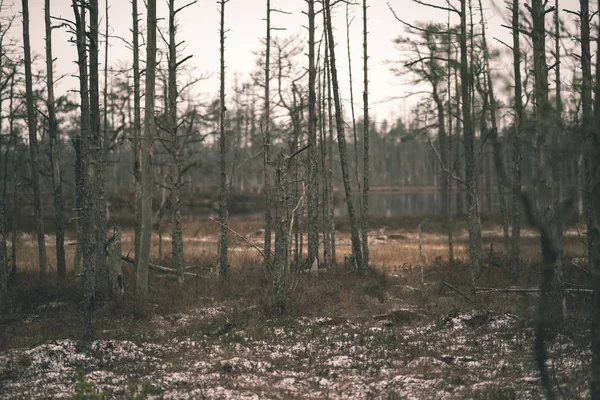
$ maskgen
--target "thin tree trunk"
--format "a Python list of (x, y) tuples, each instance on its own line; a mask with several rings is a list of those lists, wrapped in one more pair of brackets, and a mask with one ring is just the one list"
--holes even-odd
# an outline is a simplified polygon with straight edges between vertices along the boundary
[[(336, 257), (336, 237), (334, 213), (335, 207), (334, 203), (333, 164), (333, 160), (334, 154), (333, 150), (334, 136), (333, 138), (334, 127), (332, 106), (333, 106), (331, 79), (331, 67), (328, 46), (325, 49), (326, 56), (325, 75), (326, 79), (327, 95), (328, 134), (327, 147), (326, 153), (329, 161), (327, 169), (324, 173), (326, 176), (327, 186), (326, 190), (328, 194), (327, 202), (328, 206), (328, 221), (327, 228), (329, 231), (330, 247), (331, 253), (330, 268), (336, 268), (337, 264)], [(325, 40), (328, 45), (328, 39), (326, 35)]]
[(368, 64), (368, 41), (367, 18), (367, 0), (363, 0), (363, 119), (364, 123), (363, 128), (363, 182), (361, 208), (361, 227), (363, 259), (363, 265), (362, 269), (366, 271), (369, 265), (369, 246), (368, 242), (369, 220), (369, 175), (370, 171), (369, 160), (370, 142), (369, 127), (370, 121), (369, 117)]
[(519, 0), (513, 0), (512, 7), (513, 58), (514, 84), (514, 101), (515, 117), (514, 126), (512, 164), (512, 179), (513, 183), (512, 198), (512, 213), (511, 217), (512, 221), (511, 248), (511, 277), (514, 283), (519, 279), (520, 271), (520, 235), (521, 213), (521, 181), (522, 149), (521, 140), (524, 112), (522, 96), (521, 69), (520, 37), (519, 22)]
[(91, 168), (92, 202), (93, 206), (95, 223), (94, 240), (94, 254), (96, 273), (102, 273), (103, 278), (107, 276), (105, 245), (106, 241), (106, 222), (105, 177), (104, 138), (101, 129), (99, 78), (99, 11), (98, 0), (90, 0), (89, 4), (90, 16), (89, 48), (90, 58), (89, 72), (90, 80), (90, 99), (92, 160), (90, 164)]
[(356, 123), (354, 101), (353, 86), (352, 65), (350, 41), (350, 25), (351, 23), (349, 19), (349, 3), (346, 3), (346, 31), (347, 41), (346, 43), (347, 49), (349, 81), (350, 104), (352, 123), (353, 140), (354, 150), (354, 159), (356, 178), (357, 186), (359, 195), (358, 198), (359, 211), (362, 212), (362, 196), (358, 151), (358, 147)]
[(29, 136), (29, 146), (31, 169), (31, 176), (34, 199), (34, 207), (38, 247), (38, 255), (40, 278), (40, 284), (46, 285), (48, 277), (45, 242), (44, 225), (41, 210), (41, 192), (39, 178), (38, 149), (37, 136), (37, 125), (34, 106), (32, 75), (32, 67), (29, 32), (29, 11), (28, 0), (22, 0), (24, 61), (25, 67), (26, 93), (27, 121)]
[(318, 230), (318, 187), (317, 164), (317, 131), (316, 98), (316, 77), (315, 54), (315, 13), (314, 6), (315, 0), (307, 0), (308, 6), (308, 17), (309, 21), (308, 30), (309, 37), (308, 41), (309, 53), (308, 77), (309, 81), (308, 108), (308, 142), (310, 146), (308, 156), (308, 260), (311, 268), (318, 264), (319, 233)]
[(361, 274), (367, 273), (364, 262), (363, 264), (361, 243), (359, 235), (352, 197), (352, 193), (347, 153), (342, 116), (341, 102), (339, 92), (335, 53), (335, 46), (331, 16), (331, 8), (329, 0), (324, 0), (323, 6), (326, 17), (326, 27), (328, 39), (328, 44), (330, 56), (330, 64), (332, 85), (335, 109), (337, 137), (342, 171), (342, 178), (344, 185), (346, 200), (350, 222), (352, 249), (355, 264), (357, 271)]
[[(593, 129), (594, 123), (593, 119), (592, 88), (590, 39), (589, 6), (589, 0), (580, 0), (581, 11), (580, 18), (581, 40), (581, 65), (582, 73), (581, 102), (583, 133), (581, 137), (586, 149), (591, 146), (591, 140), (593, 136)], [(593, 161), (588, 151), (583, 153), (583, 179), (584, 177), (583, 193), (588, 236), (588, 256), (590, 261), (592, 259), (595, 245), (592, 232), (594, 228), (594, 214), (598, 211), (593, 208), (593, 201), (591, 196), (593, 183), (592, 165)]]
[[(489, 105), (491, 120), (491, 134), (493, 149), (493, 154), (494, 166), (496, 170), (498, 192), (502, 225), (503, 229), (504, 249), (505, 255), (510, 250), (509, 220), (504, 193), (504, 187), (506, 183), (500, 178), (506, 174), (500, 169), (504, 168), (503, 164), (501, 148), (498, 137), (497, 114), (498, 106), (496, 100), (491, 74), (489, 49), (487, 44), (485, 19), (483, 13), (482, 0), (479, 0), (479, 6), (481, 14), (482, 36), (482, 43), (485, 67), (485, 73), (484, 80), (487, 84), (487, 96), (489, 100)], [(491, 178), (491, 171), (487, 178)], [(491, 194), (491, 189), (487, 192)], [(489, 206), (491, 210), (491, 204)]]
[(264, 214), (265, 231), (264, 234), (264, 241), (265, 267), (269, 264), (271, 255), (272, 217), (271, 212), (272, 202), (271, 195), (272, 197), (269, 169), (271, 140), (270, 133), (270, 56), (271, 35), (270, 16), (271, 13), (270, 0), (266, 1), (266, 28), (265, 71), (264, 103), (263, 139), (263, 165), (265, 205)]
[[(592, 284), (594, 291), (592, 307), (592, 335), (591, 344), (592, 360), (590, 386), (591, 398), (595, 400), (600, 400), (600, 248), (597, 244), (600, 239), (600, 212), (596, 212), (587, 218), (592, 221), (592, 229), (588, 231), (589, 240), (596, 244), (589, 249), (590, 255), (590, 270), (592, 274)], [(590, 181), (594, 183), (590, 188), (590, 201), (592, 210), (600, 210), (600, 52), (596, 51), (596, 62), (594, 94), (594, 129), (590, 133), (589, 143), (590, 142), (589, 154), (590, 166), (589, 173)], [(600, 46), (600, 28), (596, 30), (597, 46)], [(581, 0), (582, 9), (586, 8), (584, 2), (589, 4), (587, 0)], [(600, 10), (600, 0), (597, 8)]]
[(461, 22), (460, 45), (460, 70), (463, 126), (465, 153), (465, 163), (467, 194), (467, 209), (469, 241), (469, 251), (471, 262), (473, 285), (481, 268), (482, 256), (482, 247), (480, 227), (478, 216), (478, 198), (475, 169), (475, 138), (472, 121), (470, 87), (470, 78), (468, 58), (467, 53), (466, 0), (461, 0)]
[[(590, 386), (591, 398), (594, 400), (600, 400), (600, 246), (596, 245), (600, 242), (600, 212), (596, 212), (591, 215), (592, 225), (592, 229), (588, 231), (588, 235), (591, 236), (591, 240), (594, 244), (590, 249), (590, 270), (592, 273), (592, 284), (594, 291), (592, 307), (592, 337), (591, 344), (592, 360)], [(591, 209), (596, 210), (600, 210), (600, 52), (596, 51), (596, 80), (594, 90), (594, 119), (595, 125), (590, 138), (590, 166), (589, 173), (593, 186), (590, 187), (591, 193), (590, 197)], [(597, 46), (600, 46), (600, 28), (596, 32)], [(600, 0), (597, 7), (600, 11)], [(588, 0), (582, 0), (582, 4)]]
[(175, 268), (178, 272), (178, 282), (181, 286), (184, 282), (184, 254), (182, 230), (180, 206), (181, 168), (181, 160), (178, 137), (177, 102), (178, 93), (177, 88), (177, 76), (176, 31), (177, 27), (175, 23), (175, 0), (169, 0), (169, 35), (168, 82), (168, 98), (169, 120), (169, 127), (171, 135), (171, 189), (172, 235), (172, 257)]
[(278, 158), (276, 172), (275, 193), (276, 191), (276, 221), (274, 263), (274, 300), (275, 310), (280, 314), (284, 313), (286, 305), (286, 272), (288, 271), (289, 259), (289, 232), (290, 206), (288, 200), (288, 181), (289, 159), (282, 151)]
[[(5, 217), (7, 208), (7, 180), (8, 176), (7, 172), (8, 166), (8, 161), (10, 146), (8, 142), (6, 144), (6, 150), (4, 154), (4, 160), (2, 157), (2, 137), (0, 134), (0, 171), (2, 179), (2, 186), (0, 194), (0, 200), (2, 204), (0, 207), (0, 315), (4, 312), (7, 289), (8, 276), (7, 249)], [(0, 54), (0, 80), (4, 79), (3, 74), (2, 55)], [(2, 125), (3, 120), (2, 109), (2, 98), (0, 95), (0, 128)], [(0, 53), (2, 48), (2, 37), (0, 37)], [(8, 133), (12, 136), (12, 131)]]
[(225, 8), (226, 0), (220, 0), (220, 102), (220, 121), (219, 125), (220, 129), (220, 136), (219, 140), (220, 152), (220, 193), (219, 216), (220, 225), (219, 248), (219, 273), (221, 277), (225, 277), (228, 270), (228, 264), (227, 255), (228, 251), (227, 236), (228, 203), (227, 166), (227, 141), (225, 125), (225, 115), (226, 111), (225, 98), (225, 31), (224, 27), (225, 23)]
[(62, 190), (62, 180), (61, 176), (57, 132), (58, 131), (55, 107), (53, 71), (53, 65), (50, 8), (50, 0), (45, 0), (46, 61), (47, 77), (47, 87), (48, 95), (47, 102), (50, 144), (51, 151), (52, 176), (54, 195), (54, 202), (56, 225), (56, 230), (55, 234), (56, 244), (57, 273), (59, 277), (66, 277), (66, 265), (64, 243), (64, 226)]
[(328, 62), (328, 58), (327, 45), (325, 47), (323, 67), (319, 69), (323, 72), (318, 74), (319, 81), (318, 88), (318, 93), (317, 100), (319, 117), (319, 136), (321, 152), (321, 163), (323, 182), (322, 198), (323, 204), (322, 210), (323, 234), (323, 260), (325, 265), (330, 269), (332, 265), (331, 258), (331, 236), (329, 218), (329, 211), (331, 207), (330, 202), (328, 166), (331, 162), (327, 151), (326, 104), (327, 98), (325, 94), (329, 87), (327, 84)]
[(119, 227), (115, 225), (113, 235), (108, 244), (107, 251), (109, 255), (109, 288), (112, 299), (121, 300), (124, 295), (124, 277), (122, 272), (121, 259), (122, 254), (121, 251), (122, 246), (121, 237), (121, 231)]
[(141, 192), (142, 220), (140, 237), (139, 254), (136, 274), (137, 292), (142, 295), (148, 293), (148, 282), (152, 226), (152, 209), (153, 175), (152, 165), (153, 143), (156, 129), (154, 120), (155, 98), (156, 60), (156, 0), (147, 0), (147, 35), (145, 97), (144, 131), (144, 135), (141, 141), (142, 151)]
[(134, 245), (134, 252), (137, 260), (139, 258), (142, 217), (141, 211), (142, 207), (141, 202), (141, 179), (142, 149), (140, 144), (141, 128), (140, 80), (139, 59), (139, 24), (137, 4), (137, 0), (132, 0), (133, 38), (133, 77), (134, 99), (133, 143), (133, 148), (134, 166), (133, 170), (134, 180), (134, 215), (135, 219), (134, 228), (135, 232)]

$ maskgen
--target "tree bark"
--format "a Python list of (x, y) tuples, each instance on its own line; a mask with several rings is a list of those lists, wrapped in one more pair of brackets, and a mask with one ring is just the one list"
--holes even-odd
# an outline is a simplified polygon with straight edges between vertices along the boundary
[(124, 277), (122, 272), (121, 257), (121, 249), (122, 245), (121, 238), (121, 231), (119, 227), (115, 225), (113, 236), (109, 241), (107, 248), (109, 259), (109, 288), (112, 299), (121, 300), (124, 295)]
[(350, 221), (352, 250), (357, 272), (364, 275), (366, 272), (365, 264), (363, 263), (361, 242), (359, 236), (352, 196), (352, 192), (349, 169), (341, 105), (336, 64), (335, 51), (335, 46), (331, 16), (331, 8), (329, 0), (324, 0), (323, 6), (326, 17), (326, 27), (330, 59), (331, 76), (335, 110), (337, 135), (341, 167), (348, 213)]
[(270, 0), (266, 0), (266, 20), (265, 65), (264, 107), (263, 114), (264, 119), (263, 124), (263, 167), (265, 204), (264, 215), (265, 230), (264, 235), (264, 242), (265, 266), (269, 265), (271, 255), (272, 217), (271, 212), (272, 205), (271, 180), (269, 172), (270, 168), (269, 164), (271, 151), (270, 120), (270, 70), (271, 22), (270, 17), (271, 13)]
[(139, 253), (136, 275), (137, 292), (142, 295), (148, 293), (148, 282), (152, 226), (152, 209), (153, 175), (152, 164), (153, 144), (156, 128), (154, 119), (155, 99), (156, 59), (156, 0), (147, 0), (147, 35), (145, 97), (144, 130), (144, 135), (141, 141), (142, 153), (141, 187), (142, 219)]
[(463, 125), (465, 153), (465, 163), (467, 194), (467, 210), (469, 241), (469, 252), (471, 261), (472, 279), (473, 285), (480, 271), (483, 256), (482, 251), (481, 230), (478, 209), (478, 198), (476, 177), (475, 170), (475, 141), (471, 109), (470, 82), (472, 77), (469, 71), (469, 66), (467, 52), (466, 0), (461, 0), (461, 4), (460, 55), (460, 71)]
[(363, 0), (363, 130), (363, 176), (362, 199), (360, 203), (361, 209), (361, 228), (363, 259), (363, 265), (362, 269), (366, 271), (369, 265), (369, 245), (368, 241), (369, 221), (369, 184), (370, 162), (369, 157), (370, 147), (370, 136), (369, 127), (370, 121), (369, 116), (368, 63), (368, 41), (367, 18), (367, 0)]
[(170, 178), (171, 186), (172, 238), (172, 257), (175, 268), (178, 272), (178, 282), (181, 286), (184, 282), (184, 254), (182, 230), (180, 206), (181, 168), (181, 157), (178, 138), (177, 101), (178, 94), (177, 87), (177, 72), (176, 33), (177, 27), (175, 23), (175, 0), (169, 0), (169, 43), (168, 47), (169, 51), (168, 66), (168, 94), (169, 126), (171, 137), (171, 174)]
[(512, 139), (513, 148), (512, 155), (512, 179), (513, 183), (512, 196), (512, 211), (511, 220), (512, 224), (511, 241), (511, 277), (514, 283), (519, 279), (520, 271), (520, 235), (521, 213), (521, 179), (522, 149), (521, 140), (524, 112), (522, 96), (521, 69), (520, 37), (519, 22), (520, 17), (519, 4), (519, 0), (513, 0), (512, 7), (513, 58), (514, 84), (514, 108), (515, 112), (514, 131)]
[(45, 0), (46, 61), (47, 77), (47, 89), (48, 129), (51, 151), (52, 177), (54, 196), (54, 201), (56, 229), (55, 235), (56, 243), (56, 251), (57, 273), (59, 277), (66, 277), (66, 265), (64, 243), (64, 206), (62, 196), (62, 182), (60, 166), (60, 161), (57, 136), (58, 130), (55, 106), (54, 91), (53, 66), (51, 25), (50, 12), (50, 0)]
[(137, 4), (137, 0), (132, 0), (133, 34), (133, 78), (134, 100), (133, 142), (133, 155), (134, 161), (133, 165), (134, 185), (134, 211), (135, 219), (134, 228), (135, 232), (134, 245), (134, 252), (137, 260), (139, 258), (140, 244), (140, 239), (142, 220), (141, 207), (141, 179), (142, 149), (140, 144), (141, 128), (140, 80), (139, 59), (139, 24)]
[(26, 93), (27, 122), (29, 135), (29, 146), (31, 169), (31, 176), (34, 199), (34, 207), (36, 226), (38, 249), (38, 255), (40, 278), (40, 282), (43, 286), (46, 285), (48, 277), (43, 216), (41, 212), (41, 192), (39, 178), (38, 149), (37, 136), (37, 125), (34, 106), (32, 75), (32, 67), (29, 32), (29, 11), (28, 0), (22, 0), (23, 30), (24, 61), (25, 67)]
[(308, 42), (309, 51), (308, 70), (309, 87), (308, 102), (308, 142), (310, 146), (308, 152), (308, 260), (311, 267), (318, 263), (319, 234), (318, 227), (318, 198), (317, 153), (317, 132), (316, 97), (316, 77), (315, 54), (315, 19), (314, 0), (307, 0), (308, 6), (308, 17), (309, 21), (308, 30), (309, 37)]
[(227, 139), (225, 125), (225, 115), (226, 111), (225, 98), (225, 32), (224, 28), (225, 22), (225, 8), (226, 0), (220, 0), (221, 9), (220, 10), (220, 115), (220, 136), (219, 140), (220, 150), (220, 193), (219, 216), (220, 225), (219, 248), (219, 272), (221, 277), (225, 277), (228, 269), (228, 264), (227, 255), (228, 249), (227, 238), (228, 202), (227, 167)]
[[(590, 270), (592, 274), (592, 284), (594, 292), (592, 307), (592, 339), (591, 343), (592, 359), (590, 386), (591, 398), (595, 400), (600, 399), (600, 246), (597, 245), (600, 239), (600, 212), (594, 212), (590, 218), (593, 222), (591, 230), (588, 230), (588, 235), (591, 236), (591, 241), (596, 244), (591, 248), (590, 255)], [(592, 184), (590, 188), (591, 192), (590, 196), (591, 208), (595, 210), (600, 210), (600, 52), (596, 51), (596, 68), (595, 72), (596, 78), (594, 89), (594, 130), (591, 132), (589, 152), (590, 166), (589, 172)], [(600, 46), (600, 27), (596, 32), (597, 46)], [(583, 2), (588, 0), (582, 0), (582, 8), (584, 7)], [(598, 3), (598, 9), (600, 9), (600, 0)]]

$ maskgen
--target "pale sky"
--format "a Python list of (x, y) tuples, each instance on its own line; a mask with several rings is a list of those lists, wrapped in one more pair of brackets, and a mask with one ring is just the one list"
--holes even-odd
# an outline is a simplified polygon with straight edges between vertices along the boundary
[[(392, 97), (402, 97), (415, 90), (402, 79), (394, 76), (385, 61), (403, 58), (391, 41), (405, 30), (390, 12), (386, 0), (369, 0), (369, 34), (370, 100), (374, 116), (379, 120), (405, 116), (414, 102), (412, 98), (405, 100), (384, 101)], [(193, 58), (188, 63), (199, 73), (212, 73), (212, 78), (199, 83), (195, 90), (213, 98), (218, 95), (219, 45), (219, 18), (217, 0), (200, 0), (180, 14), (178, 37), (185, 42), (187, 49), (186, 54), (192, 54)], [(230, 0), (226, 6), (226, 56), (228, 85), (232, 84), (234, 74), (239, 73), (243, 81), (254, 68), (256, 56), (252, 53), (261, 50), (260, 38), (265, 38), (265, 0)], [(53, 46), (56, 76), (69, 75), (57, 83), (57, 95), (78, 87), (75, 61), (77, 56), (75, 46), (67, 41), (72, 36), (63, 29), (54, 29), (53, 34)], [(304, 39), (308, 37), (303, 25), (307, 25), (306, 2), (302, 0), (271, 0), (272, 8), (284, 10), (292, 14), (273, 13), (271, 25), (287, 29), (273, 32), (273, 36), (288, 36), (300, 33)], [(351, 15), (356, 17), (351, 30), (352, 63), (354, 82), (355, 101), (359, 115), (362, 102), (362, 7), (351, 6)], [(349, 99), (348, 67), (346, 46), (345, 5), (340, 5), (334, 15), (335, 31), (341, 95), (345, 99)], [(414, 3), (410, 0), (389, 0), (390, 4), (400, 18), (412, 23), (419, 21), (447, 21), (447, 13)], [(44, 67), (44, 0), (29, 0), (32, 50), (39, 60), (35, 67), (41, 71)], [(131, 40), (131, 4), (129, 0), (109, 0), (109, 14), (110, 34)], [(504, 1), (483, 0), (489, 28), (488, 39), (494, 45), (492, 38), (497, 37), (508, 43), (512, 40), (509, 30), (500, 26), (504, 21), (498, 10), (505, 13)], [(119, 39), (111, 39), (109, 51), (109, 66), (131, 64), (131, 53)], [(53, 16), (74, 19), (70, 0), (53, 0), (51, 6)], [(10, 7), (3, 12), (19, 13), (11, 35), (19, 40), (21, 36), (21, 2), (16, 0), (4, 0)], [(576, 0), (561, 0), (560, 8), (578, 9), (580, 3)], [(165, 19), (167, 15), (166, 0), (158, 0), (158, 17)], [(145, 27), (145, 8), (143, 0), (137, 0), (140, 13), (140, 27)], [(101, 31), (104, 31), (104, 1), (100, 0), (101, 16)], [(322, 27), (322, 18), (319, 14), (317, 18), (317, 38)], [(187, 4), (189, 0), (178, 0), (176, 6)], [(436, 4), (444, 4), (441, 0), (430, 0)], [(166, 27), (166, 19), (158, 23)], [(104, 58), (102, 49), (100, 56), (101, 63)], [(573, 18), (564, 13), (562, 18)], [(506, 63), (507, 72), (512, 67)]]

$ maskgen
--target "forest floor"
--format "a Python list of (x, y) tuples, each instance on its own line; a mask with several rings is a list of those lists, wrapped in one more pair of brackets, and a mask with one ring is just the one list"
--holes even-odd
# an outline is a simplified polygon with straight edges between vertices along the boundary
[[(0, 399), (80, 398), (235, 399), (422, 399), (429, 398), (452, 399), (544, 399), (533, 352), (533, 327), (538, 297), (536, 293), (470, 293), (470, 272), (465, 262), (443, 262), (445, 238), (426, 227), (422, 239), (425, 258), (423, 276), (418, 265), (418, 236), (414, 228), (378, 227), (371, 237), (374, 268), (364, 277), (357, 276), (341, 264), (337, 272), (323, 271), (316, 275), (296, 272), (291, 281), (287, 316), (274, 316), (268, 308), (270, 285), (253, 251), (233, 243), (230, 276), (223, 282), (209, 273), (215, 257), (209, 252), (207, 234), (193, 251), (194, 235), (188, 235), (189, 261), (200, 266), (205, 276), (189, 279), (181, 289), (171, 277), (151, 274), (151, 293), (146, 299), (136, 297), (133, 283), (128, 285), (124, 301), (116, 303), (100, 294), (93, 327), (84, 325), (77, 279), (60, 282), (52, 280), (44, 291), (37, 286), (35, 269), (26, 267), (26, 256), (19, 262), (23, 267), (12, 286), (10, 310), (0, 318)], [(562, 398), (588, 398), (590, 295), (575, 293), (567, 299), (570, 313), (565, 324), (552, 334), (549, 346), (551, 376)], [(508, 287), (508, 268), (501, 255), (501, 232), (490, 227), (486, 231), (486, 268), (478, 279), (478, 286)], [(520, 287), (538, 287), (540, 270), (538, 242), (533, 233), (525, 232)], [(574, 229), (566, 239), (565, 258), (580, 258), (585, 247)], [(581, 270), (565, 262), (565, 280), (573, 287), (587, 287), (588, 279)], [(464, 258), (464, 232), (457, 232), (457, 256)], [(244, 235), (255, 231), (245, 221), (232, 226)], [(347, 235), (341, 234), (339, 259), (344, 257)], [(131, 268), (124, 265), (127, 283), (135, 281)], [(26, 237), (20, 244), (21, 253), (28, 242)], [(33, 258), (36, 250), (31, 247), (29, 257)]]

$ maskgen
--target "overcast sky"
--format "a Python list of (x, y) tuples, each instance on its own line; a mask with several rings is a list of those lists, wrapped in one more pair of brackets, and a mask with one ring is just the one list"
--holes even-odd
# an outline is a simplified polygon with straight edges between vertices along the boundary
[[(416, 90), (391, 73), (385, 60), (394, 60), (402, 57), (395, 48), (392, 39), (403, 32), (403, 27), (390, 12), (387, 0), (369, 0), (369, 40), (370, 94), (373, 113), (379, 120), (407, 115), (414, 100), (385, 100), (404, 96)], [(217, 0), (200, 0), (180, 14), (178, 37), (186, 43), (187, 49), (185, 53), (194, 55), (189, 62), (199, 73), (211, 73), (212, 78), (200, 83), (197, 90), (211, 97), (218, 95), (219, 45), (219, 14)], [(265, 0), (230, 0), (226, 6), (226, 26), (227, 32), (226, 47), (227, 77), (230, 84), (235, 73), (245, 76), (254, 68), (256, 57), (253, 52), (260, 50), (260, 38), (265, 37)], [(63, 29), (57, 29), (52, 32), (56, 75), (69, 75), (56, 84), (58, 94), (77, 87), (75, 46), (67, 41), (72, 36)], [(307, 8), (305, 0), (271, 0), (272, 8), (284, 10), (292, 14), (273, 13), (272, 25), (287, 30), (273, 32), (273, 36), (288, 36), (299, 33), (306, 39), (307, 16), (303, 13)], [(360, 107), (362, 88), (362, 7), (351, 6), (351, 16), (355, 16), (351, 31), (355, 100)], [(333, 16), (336, 29), (337, 51), (340, 86), (343, 98), (349, 98), (347, 71), (345, 8), (342, 4)], [(393, 7), (399, 17), (409, 22), (422, 21), (447, 21), (446, 13), (417, 4), (409, 0), (390, 0), (389, 4)], [(131, 4), (129, 0), (109, 0), (110, 34), (131, 40)], [(29, 0), (32, 49), (40, 61), (36, 66), (41, 71), (44, 51), (44, 0)], [(503, 0), (496, 0), (496, 6), (489, 0), (484, 0), (484, 7), (490, 31), (489, 38), (497, 37), (507, 42), (511, 41), (510, 31), (499, 26), (506, 21), (501, 14), (505, 13)], [(119, 39), (111, 39), (109, 53), (109, 66), (131, 63), (131, 52)], [(74, 19), (70, 0), (52, 0), (52, 16)], [(19, 13), (11, 36), (21, 38), (21, 1), (5, 0), (9, 6), (3, 13)], [(158, 18), (167, 18), (166, 0), (158, 0)], [(576, 0), (561, 0), (561, 8), (578, 9), (580, 3)], [(145, 8), (143, 0), (138, 0), (140, 13), (141, 27), (145, 27)], [(322, 16), (317, 17), (317, 35), (320, 35)], [(104, 19), (104, 0), (100, 0), (101, 14)], [(180, 7), (190, 0), (179, 0), (176, 4)]]

